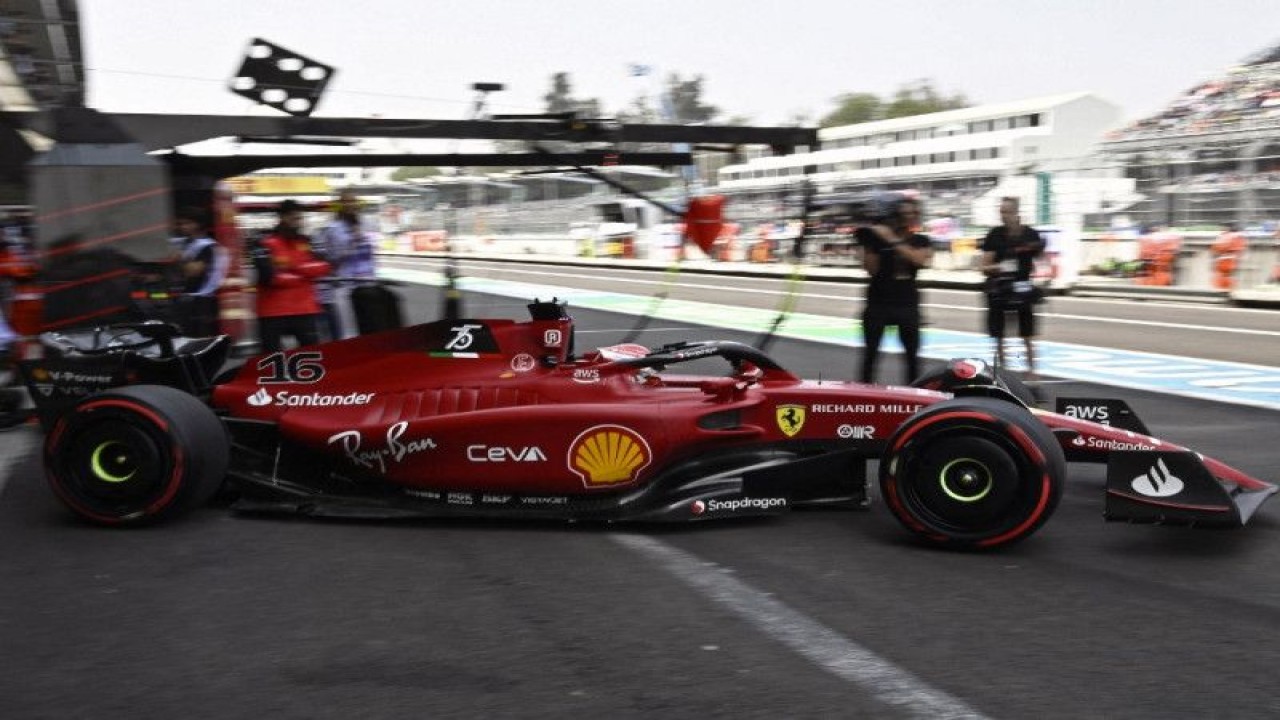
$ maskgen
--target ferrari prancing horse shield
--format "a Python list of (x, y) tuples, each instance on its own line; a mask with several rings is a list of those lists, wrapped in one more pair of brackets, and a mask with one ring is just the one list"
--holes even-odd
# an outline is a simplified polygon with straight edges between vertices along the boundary
[(778, 405), (775, 409), (775, 416), (779, 429), (788, 437), (793, 437), (801, 430), (805, 422), (806, 414), (806, 406), (795, 404)]

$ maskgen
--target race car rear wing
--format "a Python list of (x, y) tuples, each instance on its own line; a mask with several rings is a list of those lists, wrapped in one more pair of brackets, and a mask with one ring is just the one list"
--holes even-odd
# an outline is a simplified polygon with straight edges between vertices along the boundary
[(1227, 527), (1242, 527), (1266, 499), (1279, 490), (1276, 486), (1258, 481), (1235, 471), (1220, 463), (1190, 451), (1111, 452), (1107, 468), (1105, 519), (1110, 521)]

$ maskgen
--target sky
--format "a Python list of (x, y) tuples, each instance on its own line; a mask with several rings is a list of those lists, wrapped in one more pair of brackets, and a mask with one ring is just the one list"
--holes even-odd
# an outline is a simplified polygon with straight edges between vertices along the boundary
[(759, 125), (791, 124), (797, 115), (816, 123), (842, 92), (870, 92), (885, 96), (907, 82), (928, 77), (943, 94), (963, 93), (975, 105), (1081, 91), (1092, 92), (1119, 106), (1126, 121), (1154, 113), (1185, 89), (1280, 41), (1280, 0), (921, 0), (877, 3), (850, 0), (359, 0), (79, 0), (90, 106), (106, 111), (273, 115), (278, 111), (256, 106), (226, 89), (252, 37), (260, 37), (339, 69), (314, 114), (341, 117), (464, 118), (470, 110), (473, 82), (502, 82), (506, 89), (489, 97), (492, 113), (540, 113), (553, 72), (569, 72), (576, 97), (597, 97), (614, 113), (651, 88), (627, 73), (630, 64), (647, 64), (663, 75), (704, 76), (704, 101)]

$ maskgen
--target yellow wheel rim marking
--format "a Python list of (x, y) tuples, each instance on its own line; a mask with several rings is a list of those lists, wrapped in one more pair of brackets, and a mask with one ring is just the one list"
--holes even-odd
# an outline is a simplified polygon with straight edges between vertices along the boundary
[[(136, 469), (125, 475), (118, 475), (111, 472), (103, 465), (103, 454), (111, 447), (120, 443), (109, 441), (98, 444), (91, 456), (91, 470), (96, 478), (106, 482), (115, 483), (121, 483), (130, 480), (136, 473)], [(121, 463), (125, 458), (121, 456), (115, 459)]]
[[(967, 503), (980, 501), (990, 493), (994, 484), (989, 472), (983, 464), (969, 458), (960, 458), (947, 463), (939, 473), (939, 481), (942, 491), (950, 498), (958, 502)], [(948, 471), (956, 465), (965, 462), (972, 463), (983, 471), (985, 478), (985, 486), (976, 494), (961, 494), (952, 489), (947, 479)]]

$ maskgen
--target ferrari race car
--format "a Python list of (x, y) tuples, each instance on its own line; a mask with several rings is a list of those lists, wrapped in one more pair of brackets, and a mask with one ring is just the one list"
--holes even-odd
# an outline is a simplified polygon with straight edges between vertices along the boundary
[[(341, 517), (461, 516), (602, 521), (693, 521), (781, 513), (799, 506), (862, 506), (868, 502), (868, 460), (878, 459), (880, 495), (900, 524), (930, 544), (972, 548), (999, 547), (1028, 537), (1050, 517), (1060, 496), (1068, 461), (1107, 464), (1105, 515), (1109, 520), (1240, 527), (1277, 487), (1150, 434), (1121, 400), (1059, 399), (1056, 413), (1029, 407), (1018, 397), (1025, 389), (979, 360), (955, 360), (910, 388), (800, 379), (757, 348), (729, 341), (683, 342), (653, 349), (629, 343), (575, 354), (573, 322), (560, 302), (533, 302), (527, 322), (507, 319), (445, 320), (255, 357), (219, 377), (213, 371), (226, 352), (219, 340), (166, 339), (156, 327), (132, 328), (150, 350), (108, 348), (93, 337), (70, 338), (57, 358), (29, 362), (22, 368), (36, 401), (48, 429), (43, 455), (48, 482), (64, 504), (87, 520), (114, 526), (168, 519), (199, 506), (227, 484), (237, 509)], [(713, 363), (721, 374), (689, 372)], [(84, 387), (88, 380), (118, 387)]]

